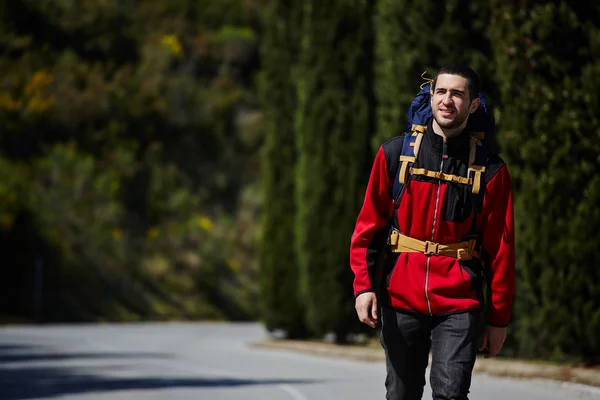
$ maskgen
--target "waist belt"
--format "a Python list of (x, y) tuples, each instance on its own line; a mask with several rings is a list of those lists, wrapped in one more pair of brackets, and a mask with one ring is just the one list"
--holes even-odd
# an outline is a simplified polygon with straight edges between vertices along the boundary
[(451, 244), (443, 244), (427, 241), (422, 241), (406, 236), (395, 230), (393, 230), (389, 238), (390, 248), (392, 252), (419, 252), (428, 256), (439, 255), (455, 258), (458, 260), (464, 261), (479, 257), (479, 253), (475, 250), (476, 244), (476, 240), (470, 240), (466, 242)]

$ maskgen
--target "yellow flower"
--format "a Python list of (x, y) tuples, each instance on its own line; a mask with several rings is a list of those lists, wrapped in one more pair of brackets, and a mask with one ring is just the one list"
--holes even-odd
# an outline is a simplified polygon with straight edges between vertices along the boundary
[(46, 88), (52, 83), (54, 79), (52, 75), (44, 71), (38, 71), (32, 75), (32, 76), (24, 89), (24, 94), (27, 99), (28, 97), (27, 108), (32, 111), (41, 112), (47, 111), (54, 105), (55, 101), (54, 97), (45, 95)]
[(172, 34), (171, 34), (163, 36), (161, 43), (161, 44), (168, 48), (173, 54), (179, 57), (183, 54), (183, 49), (181, 44), (179, 40), (176, 35)]
[(201, 228), (207, 232), (212, 232), (213, 228), (213, 222), (207, 217), (203, 216), (199, 216), (197, 217), (196, 218), (196, 222), (200, 228)]
[(240, 263), (235, 260), (229, 260), (228, 263), (229, 269), (234, 272), (238, 272), (240, 268)]
[(10, 111), (14, 111), (18, 110), (22, 107), (22, 103), (20, 100), (16, 100), (8, 93), (4, 92), (0, 92), (0, 109), (8, 110)]
[(46, 87), (52, 83), (54, 79), (52, 75), (44, 71), (38, 71), (33, 74), (29, 82), (26, 86), (24, 90), (25, 95), (29, 96), (38, 93), (42, 92)]
[(52, 108), (55, 103), (55, 98), (46, 94), (47, 87), (53, 82), (54, 78), (51, 74), (45, 71), (36, 71), (31, 77), (23, 89), (23, 93), (17, 98), (13, 98), (11, 94), (6, 92), (0, 92), (0, 109), (12, 111), (16, 111), (21, 109), (25, 106), (28, 110), (40, 113), (44, 112)]
[(122, 234), (121, 230), (117, 229), (113, 229), (112, 234), (114, 240), (119, 240), (121, 238)]
[(156, 227), (152, 227), (148, 230), (147, 235), (147, 236), (150, 240), (154, 240), (158, 235), (158, 230)]

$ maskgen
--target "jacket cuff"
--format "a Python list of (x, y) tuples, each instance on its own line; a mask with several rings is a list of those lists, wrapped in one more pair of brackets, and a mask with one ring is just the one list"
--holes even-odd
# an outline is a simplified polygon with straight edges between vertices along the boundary
[(497, 327), (501, 328), (508, 327), (508, 324), (497, 324), (489, 322), (487, 322), (487, 325), (489, 325), (493, 327)]
[(506, 327), (509, 325), (511, 318), (510, 312), (503, 311), (497, 310), (499, 309), (494, 308), (492, 304), (490, 304), (489, 309), (489, 314), (487, 320), (487, 324), (491, 326), (498, 327)]
[(374, 294), (374, 290), (370, 289), (365, 290), (359, 291), (359, 292), (355, 294), (355, 298), (356, 298), (362, 294), (364, 293), (373, 292)]

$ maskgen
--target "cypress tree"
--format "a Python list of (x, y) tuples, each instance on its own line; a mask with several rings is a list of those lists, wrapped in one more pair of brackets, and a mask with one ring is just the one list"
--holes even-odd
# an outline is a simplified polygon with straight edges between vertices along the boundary
[(370, 165), (369, 141), (373, 126), (372, 75), (370, 70), (372, 65), (372, 37), (371, 30), (372, 2), (367, 0), (304, 0), (303, 5), (303, 19), (300, 54), (296, 74), (298, 107), (296, 114), (296, 145), (298, 161), (296, 176), (297, 216), (296, 223), (296, 246), (301, 276), (301, 293), (306, 306), (308, 325), (316, 335), (334, 331), (338, 341), (343, 341), (354, 324), (359, 325), (354, 308), (352, 289), (353, 276), (349, 267), (349, 245), (356, 217), (361, 205)]
[(598, 20), (600, 7), (587, 2), (541, 1), (492, 2), (492, 16), (489, 33), (493, 46), (497, 68), (496, 77), (501, 94), (502, 110), (498, 121), (502, 131), (501, 142), (508, 160), (515, 188), (517, 255), (520, 291), (517, 297), (519, 356), (599, 362), (600, 345), (600, 256), (597, 251), (596, 228), (600, 223), (600, 179), (596, 172), (600, 150), (600, 140), (597, 110), (600, 103), (600, 62), (597, 55), (600, 48)]
[(298, 6), (292, 1), (281, 0), (274, 3), (269, 10), (265, 20), (265, 32), (261, 45), (261, 59), (262, 65), (260, 93), (263, 107), (265, 126), (265, 138), (262, 161), (263, 207), (262, 213), (260, 261), (261, 316), (269, 330), (280, 329), (285, 331), (288, 337), (302, 337), (306, 335), (304, 312), (299, 298), (298, 269), (294, 249), (294, 228), (296, 208), (295, 195), (295, 159), (294, 116), (296, 104), (295, 86), (291, 74), (291, 69), (296, 61), (297, 47)]
[(493, 99), (495, 95), (495, 90), (490, 78), (493, 64), (490, 60), (491, 50), (484, 31), (490, 14), (486, 1), (452, 0), (442, 2), (427, 0), (416, 2), (405, 0), (378, 0), (376, 8), (375, 17), (376, 39), (376, 85), (377, 113), (377, 134), (372, 141), (372, 148), (375, 153), (380, 145), (387, 140), (406, 131), (406, 113), (410, 103), (419, 90), (419, 85), (424, 82), (419, 76), (426, 71), (426, 77), (433, 78), (438, 68), (443, 64), (460, 62), (467, 63), (480, 74), (487, 95)]

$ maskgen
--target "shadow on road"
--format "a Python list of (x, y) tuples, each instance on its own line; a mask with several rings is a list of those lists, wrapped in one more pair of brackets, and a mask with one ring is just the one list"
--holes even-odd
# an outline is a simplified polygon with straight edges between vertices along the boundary
[(160, 353), (135, 353), (131, 352), (127, 353), (107, 352), (100, 353), (96, 352), (84, 353), (71, 353), (47, 352), (43, 348), (36, 346), (8, 345), (0, 345), (0, 365), (10, 363), (33, 362), (55, 361), (83, 359), (99, 359), (122, 358), (165, 358), (165, 355)]
[[(125, 353), (62, 353), (42, 352), (40, 348), (6, 345), (0, 345), (0, 400), (15, 400), (41, 398), (50, 398), (63, 395), (130, 390), (146, 390), (188, 388), (210, 388), (221, 387), (228, 388), (251, 385), (271, 385), (312, 383), (312, 380), (246, 379), (215, 377), (182, 378), (176, 377), (169, 378), (159, 377), (123, 377), (100, 375), (100, 371), (114, 373), (126, 365), (93, 365), (79, 366), (82, 360), (109, 359), (123, 359), (145, 357), (156, 358), (165, 358), (165, 355), (155, 354)], [(72, 359), (77, 361), (78, 367), (70, 367), (63, 365), (44, 365), (56, 361), (66, 361)], [(91, 373), (95, 369), (99, 373)]]

